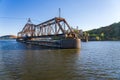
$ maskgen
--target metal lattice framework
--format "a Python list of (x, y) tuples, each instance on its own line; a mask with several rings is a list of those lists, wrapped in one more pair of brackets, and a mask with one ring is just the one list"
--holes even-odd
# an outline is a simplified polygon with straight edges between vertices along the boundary
[(47, 36), (45, 37), (50, 36), (59, 35), (63, 35), (71, 33), (73, 34), (74, 33), (70, 27), (69, 25), (64, 18), (60, 18), (56, 17), (40, 24), (36, 25), (32, 24), (30, 19), (29, 18), (28, 22), (24, 27), (21, 32), (18, 33), (18, 37), (23, 37), (28, 36), (32, 38), (36, 37)]

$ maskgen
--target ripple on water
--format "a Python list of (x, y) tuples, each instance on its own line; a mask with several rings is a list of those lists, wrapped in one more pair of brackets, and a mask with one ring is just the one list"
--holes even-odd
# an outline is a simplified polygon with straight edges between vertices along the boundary
[(120, 56), (119, 52), (120, 42), (108, 42), (110, 41), (102, 42), (92, 42), (82, 43), (82, 48), (80, 49), (45, 49), (38, 46), (28, 45), (20, 43), (13, 41), (0, 41), (0, 79), (5, 80), (119, 80), (120, 78), (119, 73), (120, 75), (120, 63), (119, 65), (120, 60)]

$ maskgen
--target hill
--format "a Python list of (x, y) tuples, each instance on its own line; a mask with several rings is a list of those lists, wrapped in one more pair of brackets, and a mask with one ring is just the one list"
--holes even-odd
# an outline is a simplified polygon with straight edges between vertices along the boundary
[(4, 35), (6, 36), (1, 36), (0, 39), (16, 39), (18, 37), (14, 35)]
[(120, 40), (120, 22), (116, 23), (114, 23), (108, 26), (102, 27), (100, 28), (87, 31), (86, 31), (89, 35), (89, 39), (92, 40)]

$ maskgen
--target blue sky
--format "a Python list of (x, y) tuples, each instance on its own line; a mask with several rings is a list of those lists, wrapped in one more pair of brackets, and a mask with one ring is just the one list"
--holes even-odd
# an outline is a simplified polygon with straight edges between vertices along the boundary
[(2, 35), (6, 35), (11, 34), (16, 35), (17, 33), (17, 32), (21, 31), (27, 21), (28, 18), (31, 18), (32, 22), (36, 24), (38, 24), (42, 22), (50, 19), (54, 17), (58, 16), (58, 8), (61, 8), (61, 16), (66, 19), (69, 24), (74, 27), (78, 26), (78, 27), (84, 31), (109, 25), (115, 22), (120, 22), (120, 0), (0, 0), (0, 36)]

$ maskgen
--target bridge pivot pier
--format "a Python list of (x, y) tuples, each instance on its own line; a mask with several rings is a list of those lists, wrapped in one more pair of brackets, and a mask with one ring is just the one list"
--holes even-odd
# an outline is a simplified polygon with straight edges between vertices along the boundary
[(76, 47), (76, 49), (81, 47), (80, 44), (81, 44), (81, 40), (79, 39), (65, 39), (61, 40), (61, 48), (65, 48), (63, 49), (68, 48), (75, 49)]

